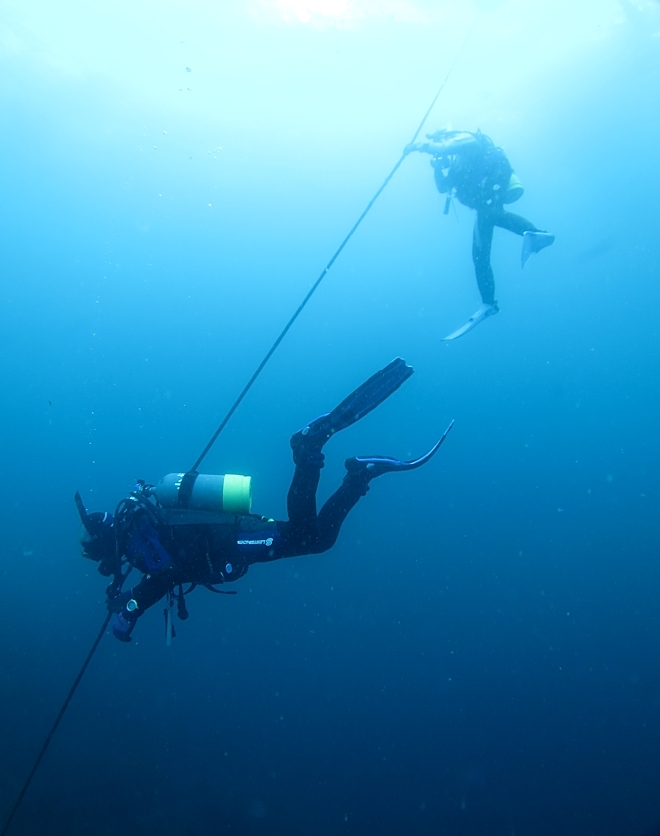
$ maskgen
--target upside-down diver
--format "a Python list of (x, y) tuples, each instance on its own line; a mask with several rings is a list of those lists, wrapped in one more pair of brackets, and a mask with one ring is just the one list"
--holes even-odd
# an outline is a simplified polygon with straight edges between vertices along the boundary
[[(83, 555), (99, 563), (100, 574), (114, 578), (106, 590), (108, 609), (115, 614), (111, 631), (120, 641), (129, 642), (137, 621), (148, 608), (167, 596), (166, 622), (169, 638), (172, 634), (170, 611), (176, 599), (179, 618), (187, 618), (183, 584), (202, 585), (217, 592), (225, 591), (214, 588), (241, 579), (251, 565), (291, 557), (325, 552), (335, 544), (342, 524), (350, 511), (367, 492), (371, 481), (386, 473), (412, 470), (426, 464), (441, 446), (454, 422), (426, 454), (409, 462), (381, 456), (356, 456), (345, 460), (346, 474), (342, 483), (317, 514), (316, 493), (324, 460), (323, 448), (332, 435), (361, 419), (397, 390), (414, 371), (399, 357), (366, 381), (331, 412), (320, 416), (291, 437), (295, 473), (287, 497), (288, 521), (276, 521), (250, 513), (251, 490), (249, 477), (204, 475), (196, 472), (170, 474), (154, 486), (139, 482), (129, 496), (120, 502), (114, 514), (100, 512), (88, 513), (78, 492), (75, 498), (82, 522), (81, 537)], [(131, 568), (143, 575), (133, 588), (122, 590)]]

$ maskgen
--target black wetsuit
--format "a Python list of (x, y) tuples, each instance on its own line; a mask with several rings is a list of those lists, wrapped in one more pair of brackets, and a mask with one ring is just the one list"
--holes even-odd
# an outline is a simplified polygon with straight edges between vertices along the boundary
[[(176, 586), (189, 583), (219, 585), (237, 580), (247, 572), (250, 565), (290, 557), (324, 552), (334, 546), (345, 517), (369, 488), (366, 479), (348, 476), (317, 514), (316, 493), (323, 464), (323, 454), (317, 454), (313, 463), (307, 460), (297, 465), (287, 499), (288, 521), (277, 521), (254, 515), (214, 515), (223, 521), (202, 522), (206, 512), (159, 512), (155, 517), (150, 503), (127, 505), (129, 513), (119, 536), (119, 551), (129, 563), (144, 574), (135, 587), (122, 593), (116, 599), (125, 618), (132, 622)], [(131, 598), (138, 607), (125, 606)], [(119, 607), (110, 602), (109, 607), (118, 612)]]
[(491, 251), (493, 235), (495, 226), (501, 227), (521, 236), (528, 231), (534, 232), (538, 229), (530, 222), (523, 217), (508, 211), (499, 203), (495, 201), (490, 205), (477, 208), (477, 214), (473, 234), (472, 254), (478, 286), (483, 302), (488, 305), (495, 305), (495, 287), (493, 271), (491, 265)]
[(506, 210), (503, 205), (507, 202), (507, 191), (513, 170), (503, 150), (495, 146), (486, 135), (478, 133), (474, 134), (475, 142), (451, 150), (450, 157), (436, 157), (433, 162), (436, 186), (441, 193), (454, 192), (459, 201), (470, 208), (475, 209), (477, 214), (473, 234), (472, 254), (478, 286), (483, 302), (488, 305), (495, 305), (495, 284), (490, 260), (493, 235), (495, 225), (521, 236), (526, 232), (538, 231), (536, 226), (523, 217)]

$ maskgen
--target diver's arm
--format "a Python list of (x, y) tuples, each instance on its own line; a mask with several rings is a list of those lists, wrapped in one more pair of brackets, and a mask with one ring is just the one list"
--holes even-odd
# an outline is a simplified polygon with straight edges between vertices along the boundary
[(433, 141), (422, 143), (412, 143), (405, 148), (404, 152), (408, 154), (414, 151), (424, 153), (428, 153), (435, 157), (440, 157), (456, 153), (460, 149), (475, 143), (476, 139), (474, 135), (468, 132), (458, 132), (440, 141)]
[(439, 148), (439, 144), (435, 143), (411, 143), (405, 147), (404, 152), (407, 155), (413, 152), (428, 153), (436, 156), (440, 155)]
[(157, 574), (148, 574), (143, 577), (137, 586), (132, 589), (132, 596), (138, 605), (138, 616), (162, 599), (173, 586), (183, 581), (180, 572), (170, 570)]
[(166, 595), (173, 585), (181, 580), (171, 572), (165, 572), (161, 574), (148, 574), (143, 577), (137, 586), (122, 593), (112, 600), (108, 600), (108, 609), (112, 612), (116, 613), (111, 625), (113, 636), (123, 642), (130, 642), (132, 632), (138, 619), (147, 609), (155, 604)]
[(134, 621), (148, 609), (162, 599), (173, 586), (182, 580), (176, 572), (165, 572), (161, 574), (146, 574), (136, 586), (112, 597), (109, 596), (107, 603), (108, 610), (116, 613), (123, 612), (130, 620)]

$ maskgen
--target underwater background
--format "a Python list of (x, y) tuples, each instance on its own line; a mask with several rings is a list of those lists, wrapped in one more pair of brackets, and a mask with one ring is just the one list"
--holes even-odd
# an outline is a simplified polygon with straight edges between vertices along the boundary
[(135, 482), (189, 468), (266, 351), (401, 153), (462, 46), (466, 45), (424, 130), (480, 128), (504, 148), (527, 191), (513, 209), (557, 235), (556, 244), (520, 269), (520, 239), (498, 229), (492, 259), (501, 313), (455, 343), (440, 342), (480, 305), (471, 260), (472, 212), (459, 205), (445, 217), (427, 156), (411, 155), (400, 168), (208, 456), (203, 471), (252, 475), (255, 512), (283, 519), (292, 466), (288, 436), (400, 354), (417, 372), (386, 404), (327, 444), (320, 499), (336, 488), (349, 455), (418, 456), (456, 419), (456, 426), (436, 459), (418, 472), (381, 478), (350, 515), (332, 552), (253, 567), (230, 598), (197, 590), (188, 600), (190, 617), (167, 648), (160, 604), (141, 619), (130, 646), (104, 637), (11, 827), (13, 834), (438, 834), (461, 836), (651, 836), (660, 825), (659, 432), (660, 4), (654, 0), (501, 0), (235, 0), (7, 1), (0, 12), (0, 170), (2, 265), (2, 478), (0, 821), (4, 821), (104, 618), (104, 580), (79, 553), (75, 489), (91, 510), (112, 510)]

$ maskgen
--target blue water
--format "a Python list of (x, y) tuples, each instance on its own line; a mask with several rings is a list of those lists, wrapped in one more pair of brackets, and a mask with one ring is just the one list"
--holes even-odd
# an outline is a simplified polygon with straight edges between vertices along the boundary
[(514, 209), (557, 235), (556, 244), (519, 270), (519, 238), (496, 230), (492, 256), (501, 313), (456, 343), (441, 343), (479, 304), (470, 255), (472, 217), (463, 206), (445, 218), (426, 156), (406, 159), (205, 461), (205, 471), (252, 474), (255, 512), (283, 519), (291, 472), (288, 436), (399, 354), (415, 367), (416, 375), (380, 409), (327, 444), (322, 498), (339, 484), (345, 456), (374, 453), (408, 457), (425, 452), (453, 417), (457, 424), (438, 457), (420, 472), (380, 478), (349, 517), (332, 552), (252, 568), (232, 598), (195, 591), (172, 647), (165, 647), (161, 606), (143, 616), (130, 646), (105, 636), (11, 827), (18, 834), (442, 834), (449, 836), (649, 836), (660, 824), (660, 762), (658, 392), (660, 3), (589, 0), (548, 4), (341, 0), (211, 3), (10, 0), (1, 11), (2, 375), (3, 507), (0, 821), (5, 818), (104, 617), (104, 580), (79, 553), (73, 492), (78, 488), (90, 510), (112, 509), (135, 481), (189, 468), (251, 373), (410, 139), (479, 11), (481, 16), (426, 127), (481, 128), (505, 149), (527, 191)]

